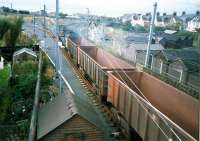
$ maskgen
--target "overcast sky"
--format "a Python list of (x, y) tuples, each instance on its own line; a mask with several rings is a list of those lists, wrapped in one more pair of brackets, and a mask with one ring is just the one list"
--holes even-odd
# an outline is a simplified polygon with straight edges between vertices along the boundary
[[(141, 12), (139, 13), (151, 12), (153, 9), (153, 3), (156, 1), (158, 2), (158, 11), (160, 12), (164, 12), (171, 13), (174, 11), (178, 11), (176, 12), (181, 13), (181, 11), (185, 11), (188, 13), (194, 12), (198, 10), (200, 10), (200, 0), (64, 0), (60, 0), (60, 11), (62, 11), (70, 14), (79, 12), (82, 13), (87, 13), (86, 7), (90, 9), (90, 13), (93, 14), (109, 16), (119, 16), (124, 14), (125, 13), (130, 13)], [(57, 0), (0, 0), (0, 6), (4, 5), (9, 6), (11, 2), (13, 4), (13, 8), (18, 9), (23, 9), (30, 10), (34, 11), (42, 9), (45, 2), (48, 11), (54, 11), (55, 7), (55, 1)]]

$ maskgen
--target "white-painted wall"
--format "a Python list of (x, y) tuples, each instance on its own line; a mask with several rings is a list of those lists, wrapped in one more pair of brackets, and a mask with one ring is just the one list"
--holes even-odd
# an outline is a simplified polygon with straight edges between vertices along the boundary
[(3, 69), (4, 67), (4, 60), (1, 56), (0, 58), (0, 69)]

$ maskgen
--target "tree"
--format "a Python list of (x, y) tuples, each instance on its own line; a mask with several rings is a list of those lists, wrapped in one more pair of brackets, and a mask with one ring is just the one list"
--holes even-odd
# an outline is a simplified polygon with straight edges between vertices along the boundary
[(6, 46), (10, 46), (14, 47), (16, 44), (17, 39), (20, 34), (22, 27), (23, 22), (22, 18), (16, 18), (12, 20), (14, 21), (12, 22), (10, 22), (10, 26), (7, 32), (5, 33), (4, 38)]
[(34, 45), (38, 43), (39, 42), (36, 35), (33, 35), (29, 37), (26, 33), (21, 32), (17, 40), (16, 44), (19, 45), (25, 46)]
[(146, 31), (145, 27), (142, 26), (138, 24), (137, 23), (134, 27), (134, 29), (138, 32), (146, 32)]
[(11, 102), (11, 93), (9, 89), (5, 88), (0, 88), (0, 112), (1, 110), (0, 115), (0, 124), (3, 124), (5, 120), (7, 117), (7, 112), (10, 106)]
[(128, 22), (125, 22), (123, 26), (123, 30), (128, 31), (133, 31), (134, 29), (134, 28), (131, 23), (132, 22), (126, 21)]
[(8, 20), (6, 19), (0, 19), (0, 41), (2, 39), (5, 34), (9, 29), (10, 28), (10, 24)]
[(194, 43), (194, 45), (200, 48), (200, 28), (199, 28), (195, 30), (197, 31), (196, 32), (194, 36), (195, 36)]
[(182, 16), (186, 15), (186, 12), (184, 10), (182, 13)]

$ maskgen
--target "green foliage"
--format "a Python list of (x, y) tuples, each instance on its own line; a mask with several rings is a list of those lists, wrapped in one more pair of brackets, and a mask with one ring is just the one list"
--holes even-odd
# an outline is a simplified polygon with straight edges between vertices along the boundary
[(200, 29), (196, 29), (196, 33), (194, 35), (194, 44), (195, 46), (200, 48)]
[(15, 93), (14, 98), (17, 99), (22, 99), (33, 98), (36, 84), (37, 76), (37, 74), (36, 73), (32, 73), (30, 74), (22, 74), (19, 76), (15, 78), (15, 86), (14, 84)]
[(131, 22), (128, 21), (124, 23), (122, 29), (126, 31), (133, 31), (134, 29), (134, 28), (131, 23)]
[(0, 124), (4, 124), (3, 123), (5, 120), (7, 116), (7, 112), (11, 104), (11, 91), (8, 89), (4, 88), (0, 88)]
[(5, 33), (9, 30), (10, 26), (10, 24), (7, 18), (6, 20), (5, 18), (3, 19), (4, 18), (0, 18), (0, 39), (1, 41)]
[(0, 70), (0, 88), (3, 87), (7, 87), (8, 86), (8, 82), (10, 74), (10, 70), (9, 67), (6, 67), (2, 70)]
[(32, 61), (26, 61), (16, 64), (13, 65), (13, 70), (12, 68), (13, 72), (14, 77), (15, 76), (24, 75), (28, 75), (32, 74), (37, 73), (37, 63)]
[(11, 46), (15, 46), (16, 42), (18, 37), (21, 32), (22, 24), (23, 24), (23, 20), (21, 18), (9, 17), (5, 17), (0, 19), (0, 35), (1, 45)]
[(9, 22), (10, 26), (8, 30), (4, 35), (4, 38), (6, 46), (15, 46), (16, 44), (17, 39), (20, 34), (22, 28), (23, 20), (20, 18), (14, 18), (10, 23)]
[(29, 37), (27, 34), (22, 32), (21, 34), (20, 32), (19, 38), (18, 36), (17, 43), (15, 44), (25, 46), (34, 45), (38, 43), (39, 41), (36, 35), (33, 35)]
[(146, 32), (146, 31), (145, 27), (144, 27), (140, 25), (136, 24), (134, 27), (135, 31), (140, 32)]
[(50, 97), (49, 93), (50, 93), (55, 96), (55, 95), (59, 94), (58, 93), (57, 94), (58, 90), (54, 83), (53, 84), (53, 80), (54, 74), (55, 74), (54, 69), (52, 65), (47, 56), (44, 55), (43, 60), (42, 74), (41, 79), (41, 101), (46, 103), (47, 102), (49, 101)]

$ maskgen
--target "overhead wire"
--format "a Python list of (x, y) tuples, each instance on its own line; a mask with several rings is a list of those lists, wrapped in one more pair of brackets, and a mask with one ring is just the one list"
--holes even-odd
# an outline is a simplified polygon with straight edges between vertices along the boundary
[[(121, 67), (122, 66), (118, 66), (120, 65), (115, 63), (115, 64), (114, 63), (114, 60), (113, 63), (111, 61), (108, 61), (112, 63), (110, 63), (113, 67), (113, 64), (115, 65), (119, 67), (119, 69), (123, 70), (122, 71), (129, 80), (140, 93), (149, 104), (154, 107), (151, 103), (146, 97), (140, 90), (135, 83), (134, 81), (133, 83), (133, 81)], [(165, 119), (162, 117), (161, 117), (164, 122), (170, 129), (180, 141), (182, 140), (179, 138), (179, 137), (172, 128), (167, 122), (166, 119)], [(114, 68), (113, 70), (116, 74), (117, 72), (117, 75), (121, 78), (121, 82), (122, 80), (127, 86), (127, 84), (122, 77), (119, 72), (120, 71), (116, 71)], [(160, 129), (162, 130), (158, 123), (155, 122)], [(151, 117), (151, 115), (148, 110), (146, 110), (149, 114)], [(142, 105), (144, 109), (146, 109), (143, 104), (140, 105)], [(158, 112), (156, 111), (155, 111), (156, 113)], [(166, 133), (165, 136), (167, 136)], [(164, 131), (163, 132), (164, 134)]]
[[(139, 92), (148, 103), (150, 105), (154, 107), (151, 103), (141, 91), (133, 81), (121, 67), (117, 68), (120, 69), (125, 75), (133, 85)], [(182, 140), (178, 137), (178, 136), (174, 131), (172, 128), (162, 116), (160, 116), (161, 118), (164, 122), (170, 129), (180, 141)], [(170, 139), (170, 136), (169, 138), (167, 134), (165, 134), (165, 133), (158, 123), (154, 120), (153, 120), (158, 127), (160, 129), (167, 139)], [(112, 71), (113, 71), (121, 78), (121, 82), (122, 81), (127, 85), (126, 83), (120, 74), (119, 71), (113, 69)], [(151, 118), (153, 118), (151, 113), (145, 108), (148, 108), (143, 105), (145, 104), (140, 103), (141, 105), (144, 109), (145, 110), (146, 110)], [(111, 66), (115, 65), (117, 66), (120, 64), (114, 64), (114, 62), (112, 62), (109, 60), (107, 60)], [(53, 39), (54, 33), (51, 33), (53, 32), (47, 29), (46, 30), (51, 34), (49, 34)], [(105, 74), (109, 74), (106, 71), (102, 70)], [(55, 39), (54, 37), (54, 41), (55, 41), (59, 40), (57, 38)], [(137, 99), (139, 98), (134, 97), (139, 101), (141, 101)], [(158, 111), (155, 110), (156, 114)], [(83, 52), (85, 52), (84, 50)]]

